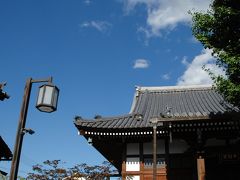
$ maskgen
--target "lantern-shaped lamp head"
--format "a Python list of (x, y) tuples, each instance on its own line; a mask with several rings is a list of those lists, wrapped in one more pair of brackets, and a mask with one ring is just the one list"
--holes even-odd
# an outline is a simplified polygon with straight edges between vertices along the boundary
[(41, 86), (40, 85), (39, 90), (38, 97), (36, 107), (39, 111), (46, 112), (50, 113), (56, 111), (57, 107), (58, 97), (59, 93), (59, 89), (55, 86), (51, 84), (46, 84)]

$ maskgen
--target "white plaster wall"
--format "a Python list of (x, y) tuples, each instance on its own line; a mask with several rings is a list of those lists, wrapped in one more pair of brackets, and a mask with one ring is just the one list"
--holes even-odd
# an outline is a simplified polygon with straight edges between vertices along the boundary
[[(150, 143), (144, 143), (143, 146), (143, 154), (152, 154), (153, 152), (153, 142), (148, 142)], [(164, 154), (165, 152), (165, 147), (164, 140), (157, 140), (157, 154)]]
[(140, 171), (140, 158), (138, 157), (129, 157), (131, 158), (127, 158), (126, 161), (126, 171)]
[(127, 155), (139, 155), (139, 143), (128, 143), (127, 146)]
[(174, 139), (173, 141), (169, 143), (169, 152), (172, 153), (184, 153), (189, 147), (188, 145), (184, 140), (180, 139)]
[(126, 179), (129, 180), (140, 180), (140, 176), (127, 176)]

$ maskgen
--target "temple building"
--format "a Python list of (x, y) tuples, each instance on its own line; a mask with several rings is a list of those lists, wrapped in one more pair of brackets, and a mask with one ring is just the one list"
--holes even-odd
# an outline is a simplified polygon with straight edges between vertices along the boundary
[(77, 116), (74, 123), (80, 134), (110, 162), (118, 169), (120, 175), (124, 180), (130, 177), (134, 180), (150, 180), (154, 179), (161, 180), (201, 180), (205, 179), (210, 180), (216, 179), (221, 180), (233, 180), (240, 179), (240, 136), (239, 109), (226, 102), (220, 94), (215, 89), (210, 86), (170, 86), (168, 87), (137, 87), (134, 97), (131, 109), (129, 114), (113, 117), (104, 117), (98, 116), (94, 119), (85, 119)]
[[(11, 161), (12, 159), (12, 153), (8, 146), (2, 138), (0, 135), (0, 162), (3, 161)], [(0, 169), (0, 178), (1, 180), (1, 175), (5, 175), (4, 176), (8, 174)]]

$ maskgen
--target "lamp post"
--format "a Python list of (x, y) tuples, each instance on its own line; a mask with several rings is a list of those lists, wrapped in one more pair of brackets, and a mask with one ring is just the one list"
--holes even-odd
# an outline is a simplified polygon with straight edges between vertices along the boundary
[(157, 118), (153, 118), (151, 119), (150, 120), (150, 121), (153, 125), (153, 180), (157, 180), (157, 126), (163, 126), (163, 122), (159, 119)]
[(49, 113), (54, 111), (57, 109), (57, 105), (59, 90), (57, 87), (52, 84), (52, 77), (51, 77), (47, 79), (41, 79), (35, 80), (31, 78), (29, 78), (26, 82), (23, 99), (20, 114), (18, 127), (16, 135), (16, 139), (15, 143), (14, 150), (11, 167), (10, 176), (10, 180), (16, 180), (18, 172), (20, 157), (22, 146), (23, 138), (25, 133), (33, 134), (34, 132), (33, 130), (25, 128), (26, 121), (29, 103), (32, 85), (34, 83), (38, 83), (47, 82), (49, 83), (39, 87), (39, 91), (37, 103), (36, 107), (41, 111), (43, 112), (47, 112)]

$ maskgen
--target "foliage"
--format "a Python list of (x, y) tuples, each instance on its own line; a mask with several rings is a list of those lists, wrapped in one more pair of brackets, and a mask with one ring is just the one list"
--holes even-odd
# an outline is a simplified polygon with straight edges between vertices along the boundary
[(225, 99), (234, 105), (240, 108), (240, 5), (239, 0), (213, 0), (209, 10), (205, 13), (201, 12), (197, 12), (191, 13), (193, 21), (192, 31), (194, 36), (202, 43), (204, 47), (212, 50), (212, 54), (217, 60), (217, 65), (225, 71), (225, 76), (221, 75), (215, 75), (208, 70), (216, 86), (218, 91), (223, 95)]
[[(0, 175), (0, 180), (9, 180), (10, 179), (9, 176), (5, 176), (1, 174)], [(26, 179), (20, 176), (16, 177), (19, 179), (17, 180), (26, 180)]]
[(43, 164), (38, 164), (33, 166), (33, 173), (29, 173), (26, 179), (29, 180), (63, 180), (61, 179), (67, 180), (71, 180), (81, 178), (88, 180), (92, 179), (101, 180), (107, 179), (109, 178), (111, 174), (116, 173), (116, 169), (114, 171), (112, 165), (108, 162), (104, 162), (100, 165), (90, 166), (86, 164), (85, 163), (76, 165), (71, 168), (67, 168), (59, 167), (62, 163), (61, 160), (48, 160), (43, 162)]

